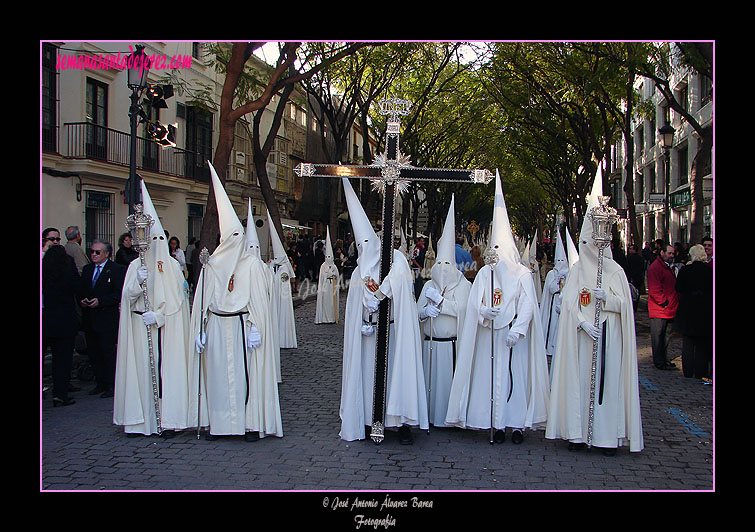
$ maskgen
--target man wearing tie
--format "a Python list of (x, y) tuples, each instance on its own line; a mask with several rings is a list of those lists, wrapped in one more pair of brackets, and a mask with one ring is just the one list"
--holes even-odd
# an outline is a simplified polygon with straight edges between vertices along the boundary
[(83, 267), (77, 299), (83, 311), (83, 327), (86, 337), (88, 352), (94, 370), (97, 383), (96, 387), (90, 391), (90, 396), (99, 393), (103, 397), (112, 397), (115, 374), (115, 364), (121, 294), (126, 272), (125, 267), (110, 260), (112, 246), (107, 242), (95, 240), (91, 248), (91, 262)]

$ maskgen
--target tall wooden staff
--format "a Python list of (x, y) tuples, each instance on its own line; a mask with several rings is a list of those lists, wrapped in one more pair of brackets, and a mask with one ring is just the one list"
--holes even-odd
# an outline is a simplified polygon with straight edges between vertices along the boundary
[[(128, 216), (125, 224), (132, 237), (133, 247), (138, 251), (142, 268), (146, 267), (145, 262), (145, 256), (150, 244), (150, 230), (155, 222), (150, 215), (143, 213), (143, 204), (134, 204), (134, 214)], [(153, 396), (158, 434), (162, 434), (161, 415), (159, 392), (157, 380), (157, 374), (153, 349), (152, 330), (152, 325), (146, 325), (146, 330), (148, 346), (150, 371), (153, 391)], [(146, 279), (142, 284), (143, 298), (145, 307), (144, 312), (150, 312), (150, 305), (148, 297), (148, 283)]]
[[(602, 277), (604, 250), (610, 243), (612, 226), (618, 219), (617, 211), (608, 206), (610, 196), (598, 196), (599, 206), (591, 208), (589, 213), (593, 230), (592, 235), (593, 241), (598, 250), (598, 259), (596, 289), (601, 289)], [(588, 449), (592, 446), (594, 417), (595, 386), (597, 367), (597, 357), (600, 338), (593, 341), (591, 372), (587, 445)], [(595, 304), (594, 326), (599, 329), (600, 325), (601, 300), (596, 299)], [(604, 366), (601, 371), (605, 371)]]
[[(210, 254), (205, 246), (200, 253), (199, 258), (202, 268), (201, 275), (202, 283), (200, 305), (201, 309), (200, 322), (200, 334), (205, 335), (207, 318), (205, 312), (204, 299), (205, 277), (205, 265), (209, 262)], [(197, 416), (197, 439), (200, 439), (201, 425), (201, 419), (200, 415), (201, 405), (201, 386), (202, 364), (202, 353), (199, 351), (198, 370), (198, 393)]]
[[(494, 359), (494, 347), (495, 343), (494, 330), (494, 325), (491, 321), (491, 349), (490, 353), (491, 361), (491, 371), (490, 412), (490, 443), (494, 444)], [(491, 309), (494, 305), (494, 275), (495, 267), (499, 260), (497, 253), (494, 248), (488, 247), (484, 254), (484, 263), (490, 267), (491, 280), (490, 278), (490, 301)]]

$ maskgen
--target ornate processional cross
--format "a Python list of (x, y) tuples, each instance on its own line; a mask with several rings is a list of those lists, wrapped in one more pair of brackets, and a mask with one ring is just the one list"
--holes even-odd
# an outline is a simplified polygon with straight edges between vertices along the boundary
[[(301, 163), (294, 169), (298, 177), (345, 177), (371, 180), (373, 188), (383, 194), (380, 276), (379, 283), (387, 276), (392, 265), (394, 224), (397, 194), (405, 191), (410, 181), (460, 182), (488, 184), (494, 176), (489, 170), (436, 169), (411, 166), (409, 158), (399, 151), (400, 116), (408, 115), (413, 104), (406, 100), (394, 98), (380, 101), (380, 114), (388, 115), (386, 149), (383, 154), (377, 155), (372, 165), (354, 165)], [(384, 439), (384, 427), (389, 336), (390, 298), (384, 298), (380, 303), (377, 323), (372, 426), (370, 437), (378, 445)]]

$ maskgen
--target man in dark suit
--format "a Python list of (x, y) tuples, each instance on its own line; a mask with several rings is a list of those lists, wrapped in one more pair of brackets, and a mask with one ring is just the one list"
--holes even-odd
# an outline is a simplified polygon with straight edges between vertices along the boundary
[(97, 383), (96, 387), (90, 391), (90, 395), (99, 394), (103, 397), (112, 397), (115, 377), (115, 367), (121, 294), (126, 272), (125, 267), (111, 260), (112, 250), (110, 243), (94, 240), (91, 250), (91, 263), (85, 265), (82, 271), (77, 298), (83, 311), (83, 327), (86, 337), (88, 352), (94, 370)]

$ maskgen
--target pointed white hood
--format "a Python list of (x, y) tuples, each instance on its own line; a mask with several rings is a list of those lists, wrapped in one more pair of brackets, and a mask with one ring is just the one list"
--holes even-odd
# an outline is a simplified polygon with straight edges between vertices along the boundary
[(267, 212), (268, 222), (272, 246), (273, 248), (273, 265), (280, 267), (275, 271), (280, 271), (281, 267), (285, 269), (290, 277), (295, 277), (294, 271), (284, 247), (271, 218), (268, 210)]
[(568, 267), (571, 268), (579, 259), (579, 255), (576, 247), (573, 241), (569, 232), (568, 228), (565, 228), (566, 242), (566, 248), (568, 260)]
[(498, 255), (499, 262), (504, 262), (510, 267), (514, 267), (521, 264), (520, 258), (512, 232), (503, 194), (499, 172), (496, 169), (496, 175), (494, 205), (493, 220), (491, 226), (491, 232), (489, 242), (489, 247), (495, 249)]
[[(599, 163), (590, 195), (588, 201), (587, 208), (579, 236), (579, 259), (584, 265), (589, 263), (589, 267), (597, 271), (598, 248), (594, 244), (592, 237), (593, 232), (592, 227), (591, 218), (589, 214), (592, 209), (599, 206), (598, 197), (603, 195), (602, 184), (602, 174), (601, 163)], [(611, 248), (608, 245), (604, 250), (604, 258), (612, 258)]]
[[(150, 216), (155, 221), (150, 230), (149, 248), (146, 252), (144, 262), (149, 272), (148, 283), (152, 308), (154, 311), (157, 306), (161, 306), (160, 310), (166, 315), (178, 312), (183, 296), (182, 286), (183, 275), (177, 262), (170, 254), (165, 232), (145, 184), (141, 179), (141, 185), (143, 213)], [(140, 264), (138, 259), (133, 262)]]
[(357, 264), (362, 278), (369, 276), (374, 279), (379, 280), (380, 248), (380, 242), (366, 215), (363, 208), (350, 183), (348, 178), (342, 178), (343, 185), (348, 209), (354, 235), (355, 242), (358, 252)]
[(250, 199), (248, 199), (248, 209), (246, 231), (246, 250), (254, 256), (261, 259), (261, 250), (258, 236), (253, 216)]
[(327, 227), (326, 234), (325, 249), (323, 250), (325, 259), (325, 263), (330, 265), (334, 264), (334, 260), (333, 249), (330, 234), (329, 227)]
[(247, 304), (249, 296), (248, 285), (248, 275), (244, 270), (248, 264), (239, 265), (245, 258), (245, 237), (243, 227), (212, 164), (208, 161), (218, 214), (220, 234), (220, 243), (210, 257), (209, 266), (213, 269), (215, 282), (214, 303), (217, 311), (231, 312), (239, 310)]
[(537, 258), (537, 229), (536, 229), (532, 240), (530, 244), (528, 262), (529, 260), (528, 266), (535, 269), (539, 269)]
[(554, 265), (553, 270), (565, 274), (569, 271), (569, 263), (566, 252), (561, 235), (561, 231), (558, 229), (554, 256)]
[(451, 201), (441, 237), (438, 241), (438, 250), (436, 256), (436, 260), (431, 270), (431, 278), (440, 292), (447, 288), (455, 286), (461, 278), (462, 274), (456, 266), (455, 251), (455, 199), (453, 195)]

